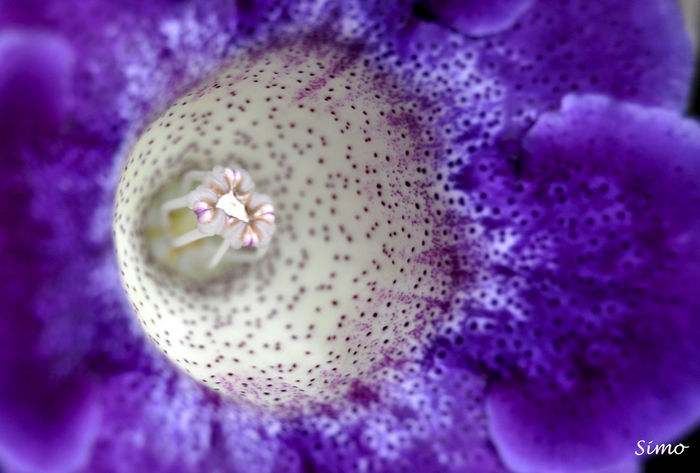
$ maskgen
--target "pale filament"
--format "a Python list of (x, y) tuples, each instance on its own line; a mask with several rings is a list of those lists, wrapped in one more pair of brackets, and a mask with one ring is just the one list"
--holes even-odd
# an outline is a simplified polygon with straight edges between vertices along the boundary
[(265, 255), (275, 229), (275, 215), (271, 199), (266, 195), (254, 192), (254, 184), (250, 176), (243, 170), (216, 166), (211, 172), (201, 171), (190, 171), (183, 176), (183, 191), (189, 189), (195, 181), (201, 181), (200, 185), (185, 195), (165, 202), (161, 208), (161, 217), (164, 227), (167, 228), (169, 213), (175, 210), (186, 207), (193, 211), (197, 219), (197, 228), (171, 239), (171, 246), (177, 248), (185, 246), (201, 239), (216, 235), (221, 236), (223, 241), (211, 259), (208, 265), (210, 269), (216, 267), (229, 249), (238, 250), (233, 257), (234, 262), (253, 262)]

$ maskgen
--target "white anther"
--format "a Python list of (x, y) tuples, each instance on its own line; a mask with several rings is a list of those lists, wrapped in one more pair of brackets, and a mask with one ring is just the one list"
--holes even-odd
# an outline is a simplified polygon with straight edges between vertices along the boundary
[(201, 184), (184, 196), (173, 199), (164, 203), (161, 209), (162, 218), (166, 228), (169, 213), (179, 208), (188, 207), (194, 212), (198, 222), (197, 228), (175, 238), (171, 242), (172, 247), (182, 247), (209, 236), (218, 235), (222, 237), (223, 241), (210, 261), (209, 267), (214, 268), (222, 259), (229, 248), (239, 251), (233, 259), (237, 262), (250, 262), (260, 258), (265, 254), (275, 229), (275, 214), (271, 199), (265, 195), (255, 193), (253, 180), (247, 172), (241, 170), (216, 166), (211, 172), (197, 171), (189, 171), (183, 178), (183, 187), (190, 188), (195, 180), (200, 180)]

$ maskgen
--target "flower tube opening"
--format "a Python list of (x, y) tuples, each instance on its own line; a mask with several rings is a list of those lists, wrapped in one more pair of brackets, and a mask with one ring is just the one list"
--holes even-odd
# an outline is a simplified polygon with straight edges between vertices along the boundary
[(468, 271), (455, 269), (469, 263), (445, 258), (442, 250), (460, 238), (445, 209), (437, 171), (424, 166), (434, 137), (416, 117), (426, 109), (413, 94), (405, 94), (402, 82), (382, 74), (351, 47), (308, 39), (243, 53), (234, 62), (178, 100), (146, 129), (132, 149), (123, 172), (116, 207), (116, 242), (125, 289), (148, 335), (174, 363), (211, 388), (259, 406), (292, 410), (344, 401), (360, 382), (371, 387), (394, 366), (418, 355), (422, 346)]

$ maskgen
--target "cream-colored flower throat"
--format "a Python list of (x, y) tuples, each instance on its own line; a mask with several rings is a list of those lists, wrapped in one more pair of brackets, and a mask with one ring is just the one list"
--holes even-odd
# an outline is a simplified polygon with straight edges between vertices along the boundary
[(312, 46), (302, 42), (239, 55), (227, 68), (180, 98), (141, 134), (130, 153), (117, 190), (114, 227), (116, 247), (126, 292), (148, 336), (179, 367), (210, 388), (266, 408), (297, 409), (342, 400), (361, 384), (370, 387), (430, 336), (432, 322), (442, 314), (439, 303), (454, 286), (442, 248), (459, 237), (455, 230), (442, 223), (436, 179), (418, 154), (430, 137), (419, 125), (420, 108), (402, 98), (401, 87), (378, 73), (365, 58), (336, 45)]

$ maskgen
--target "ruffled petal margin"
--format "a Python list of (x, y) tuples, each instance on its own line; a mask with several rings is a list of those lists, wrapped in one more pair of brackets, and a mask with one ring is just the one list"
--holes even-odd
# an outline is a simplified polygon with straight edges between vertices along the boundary
[[(510, 167), (484, 177), (477, 186), (482, 196), (481, 222), (492, 247), (490, 273), (494, 276), (482, 286), (496, 290), (482, 298), (465, 302), (466, 321), (460, 335), (466, 348), (456, 350), (493, 376), (486, 399), (491, 435), (506, 464), (516, 471), (594, 471), (615, 463), (632, 461), (638, 439), (669, 440), (700, 420), (700, 295), (697, 290), (700, 267), (700, 125), (666, 110), (621, 103), (599, 96), (567, 96), (559, 112), (544, 114), (524, 139), (523, 151), (510, 162)], [(469, 187), (470, 179), (462, 180), (463, 187)]]

